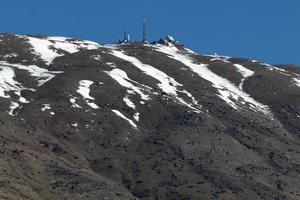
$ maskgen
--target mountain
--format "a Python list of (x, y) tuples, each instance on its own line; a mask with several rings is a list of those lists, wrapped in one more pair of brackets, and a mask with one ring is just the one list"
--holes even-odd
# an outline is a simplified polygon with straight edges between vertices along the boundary
[(106, 45), (101, 45), (90, 41), (61, 37), (0, 34), (0, 192), (0, 199), (16, 199), (37, 200), (60, 199), (85, 200), (89, 199), (110, 200), (151, 200), (248, 199), (252, 200), (267, 199), (281, 200), (290, 199), (295, 200), (300, 198), (300, 69), (292, 65), (282, 65), (274, 66), (259, 61), (215, 55), (200, 55), (176, 42), (171, 37), (152, 43), (130, 42)]

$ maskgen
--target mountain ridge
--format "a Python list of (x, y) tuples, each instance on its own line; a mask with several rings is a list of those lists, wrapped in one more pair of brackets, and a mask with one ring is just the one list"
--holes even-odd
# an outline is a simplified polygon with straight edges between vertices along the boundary
[(296, 187), (299, 183), (300, 151), (299, 135), (300, 131), (300, 69), (292, 66), (276, 66), (253, 60), (214, 55), (201, 55), (167, 39), (153, 44), (136, 42), (102, 45), (90, 41), (61, 37), (0, 34), (0, 120), (1, 124), (0, 198), (7, 199), (178, 199), (299, 199), (300, 194)]

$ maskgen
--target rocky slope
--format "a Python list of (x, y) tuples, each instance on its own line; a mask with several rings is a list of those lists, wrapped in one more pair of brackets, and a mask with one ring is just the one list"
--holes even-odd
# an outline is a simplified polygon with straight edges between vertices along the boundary
[(158, 200), (239, 199), (300, 199), (300, 69), (294, 66), (273, 66), (258, 61), (214, 55), (200, 55), (173, 42), (171, 38), (152, 44), (135, 42), (109, 45), (100, 45), (94, 42), (60, 37), (35, 36), (0, 34), (0, 199), (108, 199), (125, 200), (129, 199)]

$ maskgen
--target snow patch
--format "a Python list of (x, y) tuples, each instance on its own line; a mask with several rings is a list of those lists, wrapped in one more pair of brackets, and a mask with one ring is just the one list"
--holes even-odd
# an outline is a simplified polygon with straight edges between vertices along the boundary
[[(31, 88), (27, 88), (22, 85), (22, 84), (15, 80), (15, 73), (13, 68), (6, 66), (4, 66), (0, 65), (0, 97), (5, 98), (11, 98), (11, 93), (12, 93), (19, 98), (18, 99), (19, 102), (25, 104), (30, 102), (23, 97), (22, 98), (21, 92), (24, 90), (28, 90), (35, 91), (35, 90)], [(16, 102), (12, 101), (10, 106), (10, 110), (8, 111), (9, 115), (16, 116), (12, 113), (14, 113), (16, 109), (21, 108), (20, 104)]]
[[(135, 105), (132, 101), (128, 96), (125, 96), (123, 99), (123, 100), (126, 104), (127, 106), (135, 110), (136, 110), (136, 106)], [(141, 113), (137, 112), (133, 115), (133, 118), (137, 121), (139, 121), (139, 118), (140, 114)]]
[(78, 123), (70, 123), (70, 126), (73, 127), (78, 127)]
[(137, 128), (137, 126), (133, 121), (129, 119), (119, 111), (117, 110), (112, 110), (112, 112), (113, 112), (118, 116), (124, 119), (129, 122), (129, 124), (135, 128)]
[(204, 56), (208, 56), (213, 58), (209, 61), (221, 61), (226, 63), (230, 63), (230, 61), (228, 61), (231, 57), (228, 56), (218, 55), (216, 53), (213, 55), (206, 55)]
[[(160, 82), (158, 86), (162, 91), (171, 96), (176, 100), (182, 104), (190, 108), (194, 111), (196, 112), (200, 112), (199, 108), (195, 108), (192, 104), (188, 103), (183, 99), (178, 96), (178, 92), (186, 94), (188, 92), (183, 92), (177, 89), (177, 87), (179, 87), (183, 86), (183, 85), (179, 83), (173, 78), (169, 76), (165, 73), (157, 69), (150, 65), (142, 63), (141, 61), (134, 57), (124, 54), (124, 52), (116, 50), (111, 50), (111, 54), (128, 62), (129, 62), (140, 70), (144, 73), (150, 76)], [(198, 103), (194, 105), (199, 107)], [(189, 92), (188, 96), (192, 96)], [(195, 103), (195, 101), (192, 102)]]
[(45, 112), (47, 110), (51, 110), (51, 108), (50, 104), (42, 104), (42, 106), (41, 111)]
[(62, 71), (50, 71), (46, 69), (38, 67), (39, 66), (33, 65), (27, 65), (29, 66), (18, 64), (11, 64), (6, 62), (0, 61), (0, 65), (6, 66), (23, 70), (28, 71), (32, 77), (35, 77), (37, 82), (38, 82), (38, 87), (42, 86), (43, 85), (47, 82), (54, 78), (56, 74), (60, 74), (64, 72)]
[(99, 61), (101, 60), (101, 56), (99, 55), (94, 55), (90, 57), (93, 59)]
[(198, 54), (196, 52), (188, 48), (184, 48), (185, 50), (186, 51), (191, 54)]
[(234, 65), (236, 68), (238, 72), (240, 72), (243, 77), (241, 80), (241, 82), (239, 86), (239, 89), (242, 90), (243, 90), (243, 86), (244, 82), (248, 77), (253, 76), (255, 72), (251, 70), (248, 69), (242, 65), (238, 64), (234, 64)]
[(81, 50), (81, 49), (85, 49), (90, 50), (97, 49), (101, 46), (98, 43), (86, 40), (78, 40), (70, 38), (58, 37), (47, 37), (46, 39), (51, 42), (54, 43), (52, 46), (57, 49), (63, 50), (69, 53), (75, 53)]
[(299, 87), (300, 87), (300, 78), (294, 78), (292, 79), (295, 85)]
[(18, 57), (18, 54), (14, 53), (10, 53), (12, 54), (8, 54), (1, 56), (5, 59)]
[(134, 119), (138, 122), (140, 118), (140, 113), (136, 112), (133, 117), (134, 117)]
[(136, 109), (136, 107), (132, 101), (130, 100), (128, 96), (125, 96), (123, 99), (123, 100), (126, 104), (127, 106), (133, 109)]
[(291, 75), (287, 70), (280, 68), (274, 66), (266, 63), (261, 62), (256, 60), (252, 60), (253, 63), (259, 63), (257, 64), (267, 67), (265, 68), (271, 71), (276, 71), (282, 74), (283, 75), (287, 76), (291, 76)]
[(8, 98), (12, 97), (8, 94), (7, 93), (11, 91), (20, 91), (24, 89), (22, 85), (13, 78), (15, 78), (15, 74), (13, 69), (9, 67), (5, 66), (0, 66), (0, 97), (4, 98)]
[(11, 102), (11, 104), (9, 108), (11, 109), (8, 111), (8, 114), (11, 116), (15, 116), (18, 114), (15, 114), (15, 110), (19, 108), (21, 108), (20, 104), (16, 102)]
[(160, 45), (156, 45), (156, 50), (166, 54), (171, 58), (176, 60), (182, 63), (188, 67), (202, 78), (212, 83), (212, 84), (220, 93), (219, 97), (228, 103), (232, 107), (237, 110), (238, 106), (233, 100), (238, 101), (244, 101), (248, 103), (251, 109), (255, 111), (255, 112), (259, 111), (265, 114), (273, 116), (272, 114), (267, 106), (260, 103), (255, 100), (248, 94), (242, 91), (232, 83), (228, 80), (219, 76), (208, 69), (207, 64), (197, 64), (187, 55), (181, 54), (177, 49), (165, 47)]
[(78, 86), (77, 92), (82, 95), (87, 104), (93, 109), (99, 109), (99, 106), (92, 102), (90, 102), (96, 99), (90, 96), (90, 86), (95, 82), (88, 80), (81, 80), (79, 83), (79, 88)]
[(272, 71), (276, 71), (281, 72), (286, 75), (290, 75), (291, 74), (287, 74), (289, 73), (284, 69), (273, 66), (265, 63), (259, 63), (262, 65), (266, 66), (268, 70)]
[[(136, 110), (136, 106), (135, 105), (129, 97), (131, 95), (136, 94), (140, 95), (141, 99), (145, 101), (151, 100), (150, 99), (150, 98), (144, 91), (146, 90), (148, 93), (152, 88), (149, 87), (132, 80), (128, 77), (126, 72), (122, 70), (115, 68), (111, 71), (106, 73), (119, 83), (122, 86), (127, 88), (126, 94), (127, 92), (128, 96), (127, 94), (123, 99), (127, 106), (135, 110)], [(133, 118), (137, 121), (139, 121), (139, 116), (140, 116), (139, 112), (136, 112), (133, 116)]]
[(110, 62), (106, 62), (106, 64), (113, 68), (115, 68), (116, 67), (114, 63)]
[(76, 101), (77, 98), (75, 97), (71, 97), (70, 100), (71, 105), (72, 103), (71, 107), (74, 108), (83, 108), (77, 104)]
[(93, 81), (87, 80), (81, 80), (79, 83), (79, 87), (77, 91), (79, 93), (86, 99), (94, 100), (94, 98), (89, 95), (90, 91), (90, 87), (93, 83)]
[(127, 61), (131, 63), (143, 72), (148, 75), (152, 77), (160, 82), (158, 85), (165, 93), (173, 95), (176, 95), (176, 87), (174, 86), (179, 86), (179, 84), (172, 78), (167, 75), (163, 72), (149, 65), (145, 64), (144, 64), (134, 57), (129, 56), (124, 54), (123, 52), (114, 50), (111, 54), (117, 57)]
[[(39, 56), (47, 65), (51, 64), (55, 58), (66, 55), (62, 52), (73, 53), (75, 53), (81, 50), (81, 49), (85, 49), (89, 50), (96, 49), (100, 47), (100, 45), (96, 43), (91, 41), (81, 40), (75, 40), (70, 38), (60, 37), (49, 37), (41, 38), (26, 36), (18, 36), (28, 40), (28, 42), (33, 48), (35, 55)], [(60, 50), (60, 52), (57, 51)]]
[(18, 97), (18, 99), (19, 103), (15, 102), (11, 102), (10, 111), (8, 111), (9, 114), (15, 116), (13, 114), (17, 108), (22, 108), (22, 106), (18, 103), (26, 104), (30, 102), (24, 98), (20, 93), (24, 90), (36, 91), (36, 89), (32, 88), (27, 88), (17, 81), (15, 79), (16, 76), (14, 70), (15, 68), (18, 69), (27, 71), (33, 78), (34, 76), (37, 83), (37, 87), (41, 86), (55, 77), (55, 74), (63, 73), (59, 71), (53, 71), (51, 72), (46, 69), (44, 69), (34, 65), (24, 66), (26, 65), (16, 64), (12, 64), (2, 61), (0, 61), (0, 97), (5, 98), (11, 98), (11, 93), (12, 93)]
[(145, 94), (144, 90), (146, 90), (153, 89), (149, 87), (132, 80), (128, 77), (126, 72), (120, 69), (116, 68), (111, 71), (107, 72), (106, 73), (115, 80), (122, 86), (128, 88), (127, 92), (130, 93), (131, 90), (132, 92), (137, 94), (140, 95), (141, 99), (147, 101), (151, 98), (146, 94)]
[(29, 42), (32, 46), (34, 50), (35, 54), (36, 55), (40, 56), (48, 65), (52, 63), (53, 60), (57, 57), (62, 56), (62, 54), (60, 54), (55, 51), (49, 48), (54, 44), (49, 41), (48, 40), (31, 37), (29, 37), (27, 38)]

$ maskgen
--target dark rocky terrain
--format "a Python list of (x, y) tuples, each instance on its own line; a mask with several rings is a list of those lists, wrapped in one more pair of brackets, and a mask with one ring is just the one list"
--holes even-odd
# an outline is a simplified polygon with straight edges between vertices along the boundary
[(199, 55), (173, 42), (170, 38), (155, 44), (148, 44), (136, 42), (111, 45), (99, 45), (92, 42), (59, 37), (27, 36), (0, 34), (0, 199), (53, 200), (95, 199), (104, 200), (197, 200), (204, 199), (295, 200), (300, 199), (300, 68), (290, 65), (273, 66), (257, 61), (213, 55)]

